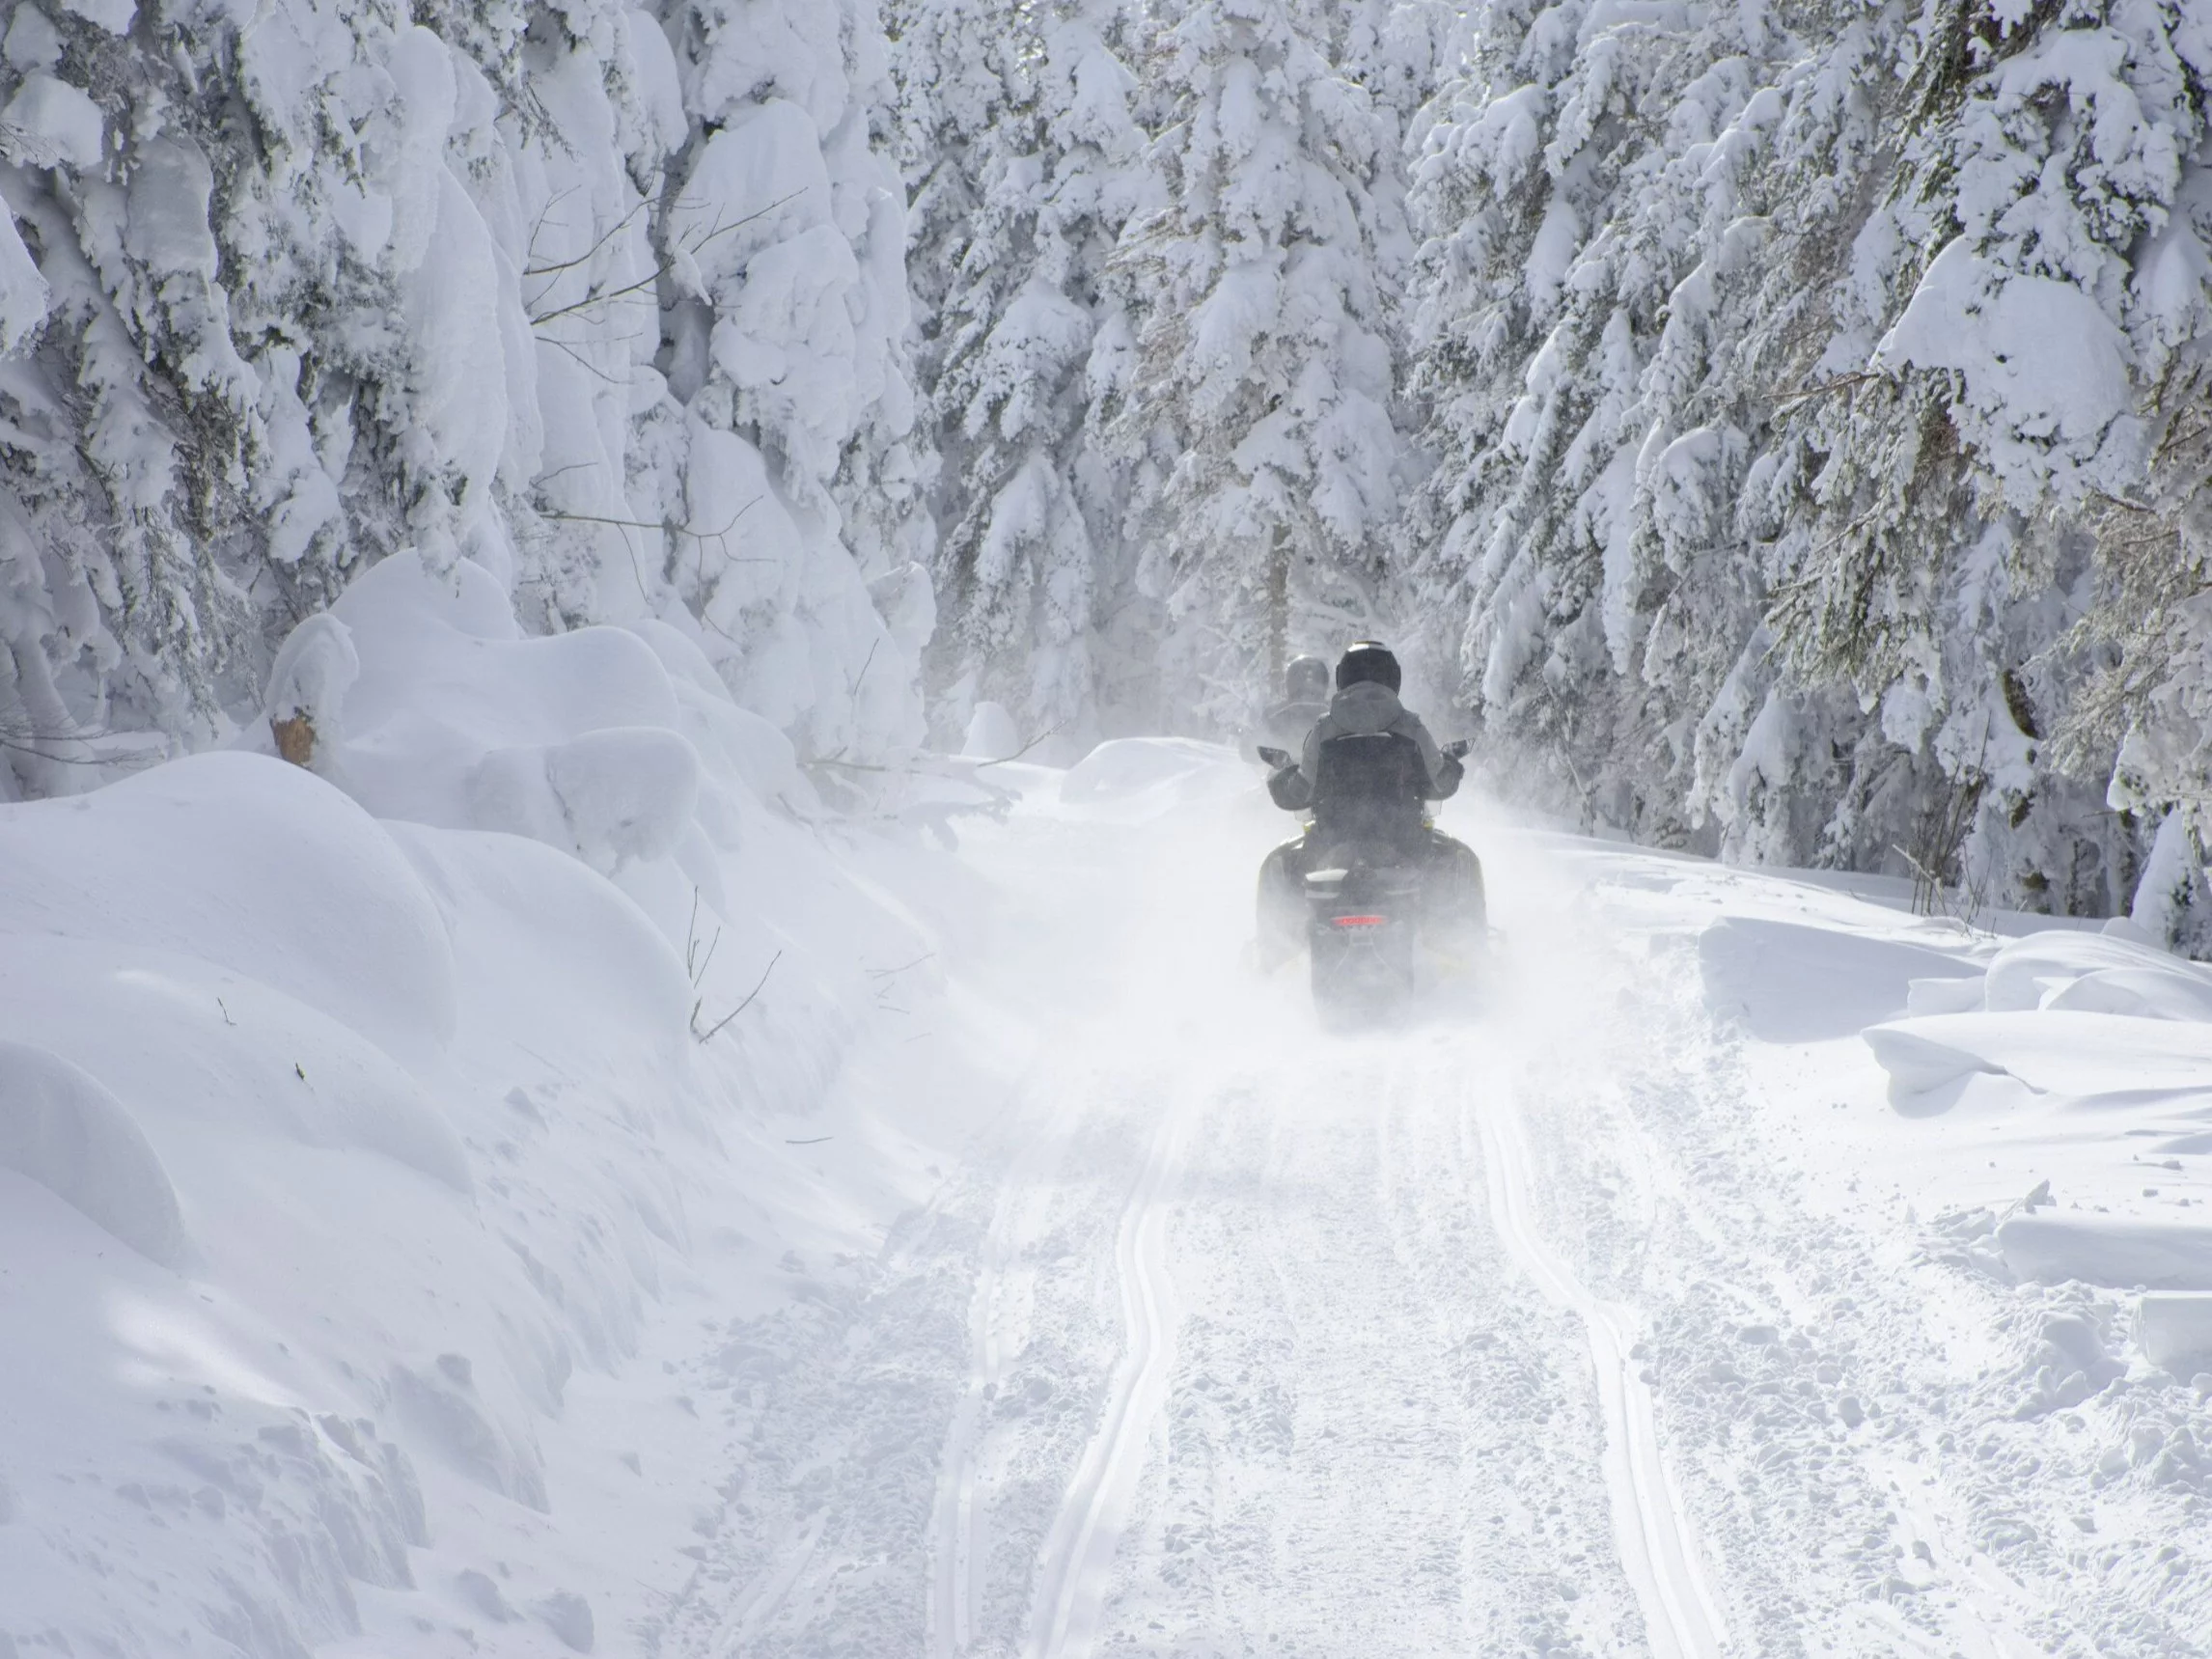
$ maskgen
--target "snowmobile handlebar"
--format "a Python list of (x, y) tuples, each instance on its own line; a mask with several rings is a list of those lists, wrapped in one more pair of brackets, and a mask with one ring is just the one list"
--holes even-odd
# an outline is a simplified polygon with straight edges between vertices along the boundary
[[(1293, 757), (1282, 749), (1258, 745), (1257, 753), (1261, 761), (1275, 771), (1297, 763)], [(1442, 757), (1456, 760), (1464, 760), (1471, 746), (1469, 739), (1457, 739), (1440, 746), (1439, 753)]]

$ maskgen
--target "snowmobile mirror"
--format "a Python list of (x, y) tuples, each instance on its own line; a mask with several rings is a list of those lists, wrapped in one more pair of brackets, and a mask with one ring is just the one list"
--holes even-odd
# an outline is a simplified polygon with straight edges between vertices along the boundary
[(1283, 749), (1260, 746), (1257, 751), (1260, 760), (1272, 769), (1280, 769), (1293, 764), (1292, 758)]
[(1441, 751), (1441, 755), (1453, 760), (1463, 760), (1470, 749), (1470, 739), (1457, 739), (1443, 745)]

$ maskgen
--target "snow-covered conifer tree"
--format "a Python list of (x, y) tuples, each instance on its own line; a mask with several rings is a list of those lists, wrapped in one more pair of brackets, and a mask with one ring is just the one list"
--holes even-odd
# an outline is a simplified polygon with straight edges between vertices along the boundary
[(522, 8), (459, 1), (337, 10), (301, 0), (254, 9), (190, 0), (157, 9), (84, 4), (13, 7), (0, 36), (0, 570), (1, 794), (90, 785), (159, 743), (217, 741), (254, 712), (273, 644), (370, 563), (401, 547), (480, 563), (510, 584), (538, 626), (656, 615), (695, 633), (755, 705), (819, 749), (920, 733), (913, 667), (930, 625), (926, 452), (912, 448), (901, 190), (874, 136), (888, 92), (880, 23), (870, 4), (705, 6), (659, 16), (614, 0)]
[(1128, 0), (1070, 0), (1055, 5), (948, 6), (905, 4), (897, 13), (907, 169), (915, 198), (914, 280), (924, 318), (924, 364), (941, 456), (939, 580), (947, 614), (934, 654), (942, 728), (957, 732), (978, 697), (1019, 708), (1033, 735), (1052, 732), (1066, 748), (1096, 733), (1100, 702), (1113, 702), (1111, 624), (1126, 583), (1120, 495), (1086, 429), (1094, 346), (1114, 333), (1114, 310), (1102, 291), (1102, 273), (1123, 224), (1159, 204), (1132, 106), (1136, 86), (1125, 60), (1137, 33)]
[[(1399, 368), (1391, 339), (1393, 294), (1412, 249), (1404, 225), (1397, 103), (1426, 76), (1424, 66), (1406, 75), (1396, 37), (1374, 26), (1375, 8), (1203, 0), (1177, 9), (1159, 33), (1144, 68), (1164, 104), (1154, 151), (1171, 197), (1164, 209), (1124, 229), (1111, 286), (1131, 318), (1127, 343), (1103, 361), (1093, 417), (1131, 482), (1131, 529), (1142, 544), (1141, 588), (1166, 603), (1175, 627), (1163, 649), (1163, 676), (1203, 718), (1232, 724), (1245, 715), (1289, 646), (1376, 628), (1388, 621), (1386, 539), (1400, 511), (1407, 455), (1393, 415)], [(1338, 57), (1350, 42), (1367, 55), (1385, 95), (1354, 78)]]
[[(15, 7), (0, 53), (0, 186), (13, 220), (6, 266), (7, 556), (16, 597), (7, 627), (21, 701), (0, 719), (27, 735), (14, 783), (48, 789), (64, 782), (40, 754), (81, 760), (149, 729), (190, 743), (219, 737), (256, 696), (272, 641), (381, 553), (407, 543), (437, 560), (475, 557), (512, 581), (568, 565), (532, 508), (545, 435), (539, 378), (549, 339), (539, 263), (553, 245), (594, 249), (588, 281), (621, 283), (644, 255), (637, 205), (654, 193), (670, 123), (652, 107), (652, 69), (667, 53), (623, 6), (579, 3), (539, 28), (524, 63), (527, 17), (505, 10), (440, 14), (445, 35), (376, 6), (341, 16), (302, 4), (259, 10), (184, 4), (135, 16), (130, 6)], [(640, 353), (616, 346), (607, 318), (567, 317), (564, 348), (606, 377)]]
[(870, 0), (798, 8), (700, 0), (675, 12), (669, 24), (692, 125), (662, 220), (664, 368), (673, 400), (653, 485), (661, 513), (680, 528), (669, 569), (710, 654), (745, 702), (825, 755), (854, 748), (880, 734), (910, 740), (922, 733), (914, 667), (933, 618), (925, 575), (928, 529), (918, 509), (926, 459), (911, 448), (915, 401), (905, 364), (904, 200), (894, 165), (875, 138), (889, 87), (881, 24)]
[(1747, 857), (1918, 871), (2009, 902), (2096, 910), (2126, 899), (2131, 854), (2084, 768), (2060, 772), (2045, 740), (2080, 691), (2090, 546), (2080, 513), (2140, 476), (2140, 401), (2183, 307), (2153, 297), (2145, 258), (2197, 136), (2189, 34), (2149, 10), (2007, 19), (1949, 6), (1919, 19), (1859, 14), (1704, 14), (1682, 30), (1573, 5), (1489, 8), (1424, 139), (1415, 206), (1427, 234), (1414, 312), (1439, 469), (1417, 524), (1417, 591), (1459, 613), (1466, 691), (1495, 744), (1552, 766), (1560, 792), (1600, 819)]

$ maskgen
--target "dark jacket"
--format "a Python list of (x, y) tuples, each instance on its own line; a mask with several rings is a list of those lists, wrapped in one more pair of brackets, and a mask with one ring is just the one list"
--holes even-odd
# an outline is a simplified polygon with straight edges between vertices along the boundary
[(1421, 718), (1403, 706), (1396, 694), (1378, 682), (1361, 682), (1337, 692), (1324, 715), (1308, 733), (1299, 765), (1281, 769), (1268, 781), (1272, 799), (1285, 810), (1299, 811), (1312, 807), (1321, 745), (1335, 736), (1389, 733), (1409, 738), (1418, 750), (1426, 780), (1422, 798), (1434, 801), (1448, 798), (1457, 789), (1464, 771), (1459, 760), (1442, 755)]

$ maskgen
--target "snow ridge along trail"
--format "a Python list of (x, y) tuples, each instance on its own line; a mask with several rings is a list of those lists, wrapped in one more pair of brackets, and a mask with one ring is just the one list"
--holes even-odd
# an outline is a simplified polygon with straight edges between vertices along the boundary
[(1174, 1288), (1167, 1267), (1169, 1205), (1181, 1118), (1171, 1109), (1154, 1130), (1149, 1153), (1117, 1230), (1115, 1257), (1127, 1341), (1109, 1387), (1106, 1409), (1042, 1552), (1028, 1651), (1032, 1659), (1085, 1659), (1092, 1649), (1117, 1550), (1154, 1424), (1166, 1402), (1174, 1359)]
[(1483, 1110), (1470, 1097), (1464, 1110), (1479, 1135), (1494, 1224), (1512, 1257), (1546, 1299), (1584, 1321), (1606, 1424), (1605, 1470), (1620, 1558), (1645, 1614), (1648, 1641), (1657, 1659), (1721, 1659), (1728, 1647), (1724, 1625), (1700, 1559), (1697, 1541), (1661, 1449), (1653, 1400), (1634, 1354), (1641, 1321), (1634, 1310), (1593, 1296), (1546, 1244), (1533, 1221), (1532, 1176), (1516, 1102), (1502, 1090)]

